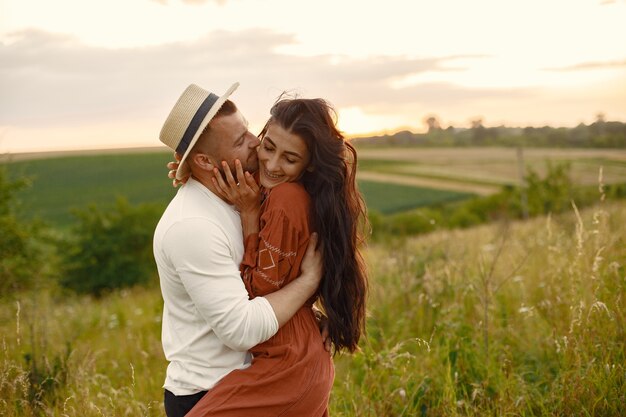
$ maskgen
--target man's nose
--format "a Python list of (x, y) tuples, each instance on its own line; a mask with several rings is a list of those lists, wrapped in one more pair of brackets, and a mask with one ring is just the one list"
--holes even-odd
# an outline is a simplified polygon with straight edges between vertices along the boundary
[(248, 143), (248, 147), (251, 148), (255, 148), (259, 146), (260, 142), (259, 138), (250, 132), (248, 132), (248, 139), (247, 137)]

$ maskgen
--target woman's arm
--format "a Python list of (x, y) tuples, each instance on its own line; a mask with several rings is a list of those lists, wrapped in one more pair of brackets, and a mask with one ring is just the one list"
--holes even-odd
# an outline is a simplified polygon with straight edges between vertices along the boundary
[(260, 295), (275, 291), (297, 275), (299, 268), (299, 264), (308, 240), (308, 230), (302, 230), (302, 224), (297, 221), (298, 215), (307, 216), (295, 207), (288, 212), (283, 206), (285, 202), (289, 200), (289, 196), (284, 193), (282, 189), (274, 189), (267, 199), (260, 221), (261, 231), (257, 234), (251, 234), (245, 240), (245, 253), (241, 265), (241, 270), (244, 282), (254, 284), (252, 292), (256, 295)]

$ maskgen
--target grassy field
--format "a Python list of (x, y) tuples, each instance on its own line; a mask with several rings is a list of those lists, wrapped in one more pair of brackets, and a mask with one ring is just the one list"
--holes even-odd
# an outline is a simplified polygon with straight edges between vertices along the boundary
[[(517, 183), (519, 177), (515, 150), (503, 148), (445, 148), (439, 149), (403, 148), (389, 148), (375, 149), (367, 148), (360, 150), (359, 182), (369, 208), (387, 214), (414, 208), (464, 199), (474, 195), (487, 195), (498, 191), (502, 185)], [(18, 155), (8, 165), (12, 174), (29, 176), (33, 179), (32, 187), (21, 193), (23, 218), (39, 217), (57, 225), (67, 225), (72, 222), (71, 209), (93, 203), (101, 206), (112, 204), (119, 195), (125, 197), (132, 203), (156, 203), (165, 205), (175, 192), (165, 177), (165, 165), (172, 155), (165, 151), (136, 151), (122, 150), (117, 153), (113, 151), (103, 154), (69, 154), (35, 155), (35, 160)], [(547, 159), (555, 163), (567, 161), (572, 164), (572, 179), (579, 184), (597, 184), (599, 167), (603, 166), (605, 183), (626, 182), (626, 150), (572, 149), (526, 149), (525, 158), (526, 164), (539, 172), (544, 172)]]
[[(38, 217), (57, 225), (66, 225), (72, 222), (71, 209), (83, 207), (91, 203), (98, 205), (112, 205), (119, 196), (127, 198), (131, 203), (156, 203), (164, 205), (171, 199), (175, 192), (166, 176), (165, 164), (171, 159), (171, 152), (152, 152), (150, 153), (129, 153), (94, 155), (71, 155), (30, 160), (17, 160), (9, 164), (11, 174), (15, 176), (26, 176), (32, 178), (32, 186), (21, 193), (22, 207), (22, 214), (24, 218)], [(369, 208), (384, 213), (390, 213), (417, 207), (467, 198), (471, 193), (420, 187), (412, 185), (360, 180), (359, 183)]]
[[(472, 185), (492, 186), (496, 191), (501, 184), (519, 184), (519, 173), (516, 148), (386, 148), (365, 148), (359, 150), (361, 171), (371, 171), (427, 179), (437, 179), (441, 181), (448, 181), (456, 185), (460, 191), (470, 190)], [(599, 167), (603, 166), (605, 183), (623, 182), (626, 178), (626, 150), (620, 149), (548, 149), (530, 148), (523, 151), (524, 165), (542, 174), (546, 172), (546, 162), (571, 164), (572, 182), (583, 185), (597, 184)]]
[(173, 196), (175, 192), (166, 176), (167, 172), (165, 166), (171, 158), (171, 153), (159, 152), (157, 153), (123, 153), (117, 154), (68, 156), (11, 162), (9, 166), (11, 174), (17, 176), (26, 176), (32, 178), (32, 186), (22, 192), (19, 196), (23, 204), (23, 217), (28, 218), (38, 217), (58, 225), (66, 225), (72, 221), (71, 208), (82, 208), (88, 204), (107, 205), (113, 204), (117, 197), (124, 196), (132, 203), (160, 203), (165, 205)]
[[(368, 247), (366, 254), (369, 267), (371, 292), (368, 307), (368, 334), (359, 353), (336, 357), (336, 378), (331, 400), (331, 416), (622, 416), (626, 414), (626, 267), (626, 204), (607, 202), (578, 214), (574, 210), (562, 216), (543, 218), (508, 225), (494, 224), (461, 231), (449, 231)], [(161, 400), (165, 364), (160, 345), (161, 297), (156, 285), (117, 292), (101, 299), (63, 295), (49, 288), (0, 300), (0, 416), (164, 416)]]

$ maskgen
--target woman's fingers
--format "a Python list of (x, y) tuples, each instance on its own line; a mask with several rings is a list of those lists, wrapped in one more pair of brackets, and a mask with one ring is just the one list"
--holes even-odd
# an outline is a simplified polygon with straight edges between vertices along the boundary
[(240, 186), (240, 188), (244, 188), (246, 191), (251, 193), (255, 195), (259, 193), (259, 188), (257, 184), (252, 175), (248, 171), (244, 172), (242, 165), (239, 160), (236, 160), (236, 168), (238, 183)]
[(242, 166), (240, 160), (236, 159), (235, 162), (235, 166), (237, 178), (237, 181), (239, 185), (244, 185), (247, 183), (246, 182)]
[(214, 178), (216, 181), (216, 186), (217, 184), (219, 190), (224, 193), (227, 193), (228, 189), (228, 185), (225, 183), (222, 175), (218, 168), (214, 168)]
[(222, 161), (222, 165), (226, 180), (231, 187), (235, 188), (237, 187), (237, 183), (234, 178), (230, 169), (226, 161)]
[(225, 192), (220, 186), (218, 183), (218, 182), (214, 176), (212, 179), (212, 181), (216, 189), (216, 193), (220, 196), (228, 199), (229, 197)]
[(246, 171), (245, 176), (245, 181), (248, 186), (255, 194), (260, 192), (259, 191), (259, 187), (253, 176), (253, 175)]
[(240, 160), (235, 160), (235, 166), (234, 173), (232, 172), (225, 161), (222, 162), (223, 170), (221, 171), (216, 168), (213, 169), (214, 177), (213, 182), (219, 195), (227, 200), (236, 206), (241, 210), (248, 210), (259, 205), (260, 199), (259, 200), (260, 189), (253, 176), (244, 170)]

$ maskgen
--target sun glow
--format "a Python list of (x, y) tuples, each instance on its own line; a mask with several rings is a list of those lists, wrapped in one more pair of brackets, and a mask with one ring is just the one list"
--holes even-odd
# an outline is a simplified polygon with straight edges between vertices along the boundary
[(360, 135), (385, 133), (385, 126), (400, 126), (403, 122), (402, 117), (396, 116), (386, 116), (366, 113), (359, 107), (338, 108), (338, 127), (347, 137)]

